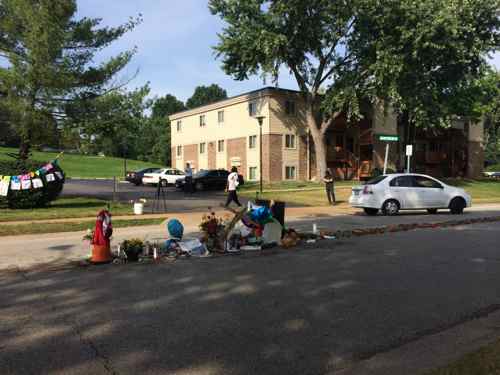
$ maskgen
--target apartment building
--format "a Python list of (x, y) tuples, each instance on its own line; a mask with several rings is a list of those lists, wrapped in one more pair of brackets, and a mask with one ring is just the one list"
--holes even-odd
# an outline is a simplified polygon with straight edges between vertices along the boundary
[[(316, 163), (312, 141), (308, 133), (304, 102), (297, 91), (267, 87), (217, 102), (171, 115), (171, 142), (172, 166), (183, 169), (187, 162), (196, 170), (211, 169), (229, 169), (235, 165), (246, 180), (259, 180), (261, 172), (264, 181), (297, 180), (316, 179)], [(381, 135), (399, 136), (400, 142), (391, 142), (389, 156), (389, 169), (400, 170), (405, 166), (404, 146), (405, 134), (395, 115), (379, 106), (373, 106), (369, 115), (356, 124), (349, 124), (341, 117), (334, 123), (326, 134), (327, 152), (327, 164), (339, 179), (366, 179), (377, 169), (383, 169), (386, 142), (380, 140)], [(482, 144), (483, 124), (471, 124), (458, 121), (452, 128), (438, 131), (417, 131), (412, 170), (439, 176), (474, 176), (480, 174), (483, 160)], [(262, 117), (262, 139), (261, 141), (258, 117)], [(260, 142), (262, 142), (262, 172), (260, 168)]]

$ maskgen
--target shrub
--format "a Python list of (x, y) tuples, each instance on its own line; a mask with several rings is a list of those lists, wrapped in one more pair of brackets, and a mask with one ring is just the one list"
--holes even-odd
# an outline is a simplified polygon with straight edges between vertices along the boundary
[[(40, 176), (44, 184), (44, 188), (15, 191), (10, 189), (7, 197), (0, 197), (0, 206), (6, 206), (13, 209), (21, 209), (46, 207), (52, 201), (58, 198), (63, 189), (65, 180), (63, 170), (54, 162), (54, 168), (51, 172), (59, 171), (64, 176), (62, 180), (57, 179), (48, 184), (44, 175)], [(4, 175), (15, 176), (37, 170), (48, 163), (44, 162), (36, 161), (30, 161), (22, 162), (18, 160), (11, 161), (0, 161), (0, 175)]]

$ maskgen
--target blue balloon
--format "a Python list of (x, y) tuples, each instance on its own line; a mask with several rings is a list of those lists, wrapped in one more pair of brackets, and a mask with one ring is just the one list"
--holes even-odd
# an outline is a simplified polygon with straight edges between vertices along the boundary
[(181, 240), (183, 236), (184, 228), (182, 224), (179, 220), (175, 219), (171, 219), (167, 224), (167, 228), (169, 235), (171, 238)]

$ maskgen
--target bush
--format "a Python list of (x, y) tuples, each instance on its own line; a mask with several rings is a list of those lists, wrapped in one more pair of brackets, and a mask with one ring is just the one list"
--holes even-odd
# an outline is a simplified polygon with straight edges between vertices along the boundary
[[(54, 168), (51, 172), (60, 171), (64, 177), (61, 181), (57, 179), (53, 182), (47, 183), (45, 176), (41, 175), (40, 177), (44, 183), (44, 187), (39, 189), (35, 189), (14, 191), (9, 189), (8, 197), (0, 197), (0, 206), (6, 206), (13, 209), (21, 209), (46, 207), (52, 201), (58, 198), (63, 189), (65, 180), (63, 170), (55, 163)], [(0, 175), (4, 175), (15, 176), (37, 170), (46, 164), (46, 162), (32, 161), (22, 162), (17, 159), (12, 161), (0, 161)]]

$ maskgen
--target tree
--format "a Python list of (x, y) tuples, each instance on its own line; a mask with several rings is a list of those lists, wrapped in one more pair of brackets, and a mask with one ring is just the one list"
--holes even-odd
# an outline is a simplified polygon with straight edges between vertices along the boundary
[[(223, 69), (236, 79), (243, 80), (258, 73), (271, 74), (276, 81), (281, 66), (287, 67), (296, 80), (306, 106), (309, 130), (314, 144), (319, 176), (324, 175), (326, 168), (326, 133), (337, 117), (346, 114), (349, 121), (361, 117), (361, 104), (366, 98), (373, 102), (378, 97), (396, 104), (396, 108), (411, 114), (414, 119), (425, 119), (415, 113), (431, 114), (441, 101), (454, 94), (454, 89), (468, 73), (473, 75), (483, 61), (483, 56), (499, 38), (494, 34), (498, 19), (494, 10), (499, 1), (486, 2), (478, 0), (457, 3), (452, 0), (425, 0), (421, 2), (410, 0), (339, 0), (210, 0), (209, 7), (212, 13), (220, 16), (226, 24), (215, 49), (222, 60)], [(445, 106), (437, 111), (434, 119), (442, 116), (450, 108)], [(452, 78), (451, 84), (447, 84), (446, 78)]]
[(0, 67), (0, 91), (7, 94), (3, 100), (11, 121), (21, 139), (19, 155), (22, 160), (28, 159), (32, 144), (42, 140), (48, 125), (57, 125), (67, 117), (66, 108), (76, 101), (88, 102), (119, 86), (114, 79), (119, 71), (125, 67), (134, 54), (134, 50), (123, 52), (96, 66), (93, 62), (94, 56), (124, 34), (134, 28), (140, 20), (132, 20), (120, 26), (111, 28), (105, 27), (97, 28), (102, 20), (86, 18), (74, 19), (77, 8), (76, 0), (1, 0), (0, 5), (0, 56), (7, 60), (7, 66)]
[(209, 86), (198, 86), (195, 90), (193, 96), (188, 99), (186, 103), (186, 108), (190, 109), (212, 103), (217, 101), (222, 100), (227, 98), (227, 92), (222, 88), (216, 84), (213, 84)]

